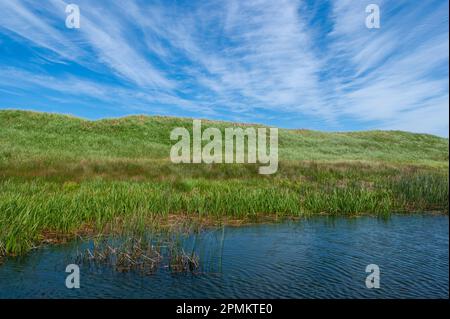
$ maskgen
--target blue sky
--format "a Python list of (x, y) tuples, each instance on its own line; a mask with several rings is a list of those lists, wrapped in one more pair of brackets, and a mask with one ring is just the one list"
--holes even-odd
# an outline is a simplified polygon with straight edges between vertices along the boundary
[[(448, 1), (391, 0), (287, 1), (256, 0), (234, 1), (137, 1), (48, 0), (44, 1), (0, 0), (0, 108), (15, 108), (64, 113), (93, 119), (134, 114), (166, 115), (260, 123), (289, 128), (306, 128), (330, 131), (344, 131), (374, 129), (396, 129), (448, 136), (448, 88), (449, 84)], [(369, 29), (365, 27), (366, 6), (371, 3), (379, 4), (381, 12), (381, 29)], [(81, 29), (67, 29), (65, 8), (68, 3), (78, 4), (81, 12)]]

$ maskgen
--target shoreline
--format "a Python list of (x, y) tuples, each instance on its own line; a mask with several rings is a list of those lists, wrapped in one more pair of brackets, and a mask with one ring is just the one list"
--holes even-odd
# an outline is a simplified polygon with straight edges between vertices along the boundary
[[(367, 217), (380, 219), (388, 219), (392, 217), (425, 216), (445, 216), (449, 217), (449, 212), (439, 211), (410, 211), (408, 212), (393, 212), (388, 215), (381, 215), (374, 213), (363, 213), (348, 215), (345, 216), (326, 213), (314, 214), (307, 214), (299, 216), (282, 216), (278, 217), (269, 215), (262, 215), (258, 217), (261, 219), (227, 219), (201, 218), (177, 214), (172, 214), (168, 216), (161, 216), (159, 222), (166, 221), (157, 227), (159, 228), (146, 227), (144, 233), (133, 234), (123, 229), (116, 229), (96, 231), (92, 225), (86, 225), (75, 232), (67, 233), (59, 233), (51, 231), (43, 231), (42, 236), (42, 240), (25, 253), (21, 254), (0, 255), (0, 261), (5, 258), (25, 257), (34, 250), (38, 250), (50, 246), (67, 244), (76, 241), (88, 241), (108, 238), (123, 237), (136, 240), (145, 233), (165, 233), (181, 235), (187, 235), (201, 232), (207, 230), (215, 230), (224, 227), (233, 228), (280, 224), (288, 222), (297, 222), (303, 220), (312, 220), (316, 218), (345, 219), (354, 219)], [(2, 263), (0, 262), (0, 268)]]

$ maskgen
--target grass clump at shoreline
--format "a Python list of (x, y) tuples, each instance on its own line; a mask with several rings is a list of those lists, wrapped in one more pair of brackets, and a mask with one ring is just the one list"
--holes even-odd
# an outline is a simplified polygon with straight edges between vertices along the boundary
[(189, 254), (181, 247), (179, 241), (174, 240), (167, 236), (162, 240), (153, 240), (143, 237), (138, 237), (125, 240), (113, 240), (110, 238), (104, 238), (94, 241), (91, 247), (79, 252), (75, 258), (76, 264), (93, 268), (102, 267), (108, 267), (118, 272), (128, 272), (132, 271), (140, 273), (142, 275), (151, 275), (161, 268), (166, 268), (174, 273), (181, 272), (198, 272), (200, 267), (199, 259), (198, 255), (193, 252)]
[[(192, 121), (184, 119), (137, 116), (112, 120), (90, 121), (58, 115), (16, 111), (0, 111), (0, 255), (23, 254), (43, 242), (55, 242), (59, 238), (115, 232), (132, 232), (152, 229), (157, 230), (174, 223), (195, 221), (218, 223), (237, 221), (255, 221), (265, 217), (276, 218), (307, 216), (323, 213), (348, 216), (365, 213), (385, 216), (392, 212), (438, 211), (448, 213), (448, 140), (430, 135), (383, 131), (342, 133), (326, 133), (302, 130), (280, 130), (279, 143), (280, 164), (278, 172), (270, 176), (258, 175), (258, 165), (244, 164), (172, 164), (168, 159), (170, 148), (170, 130), (177, 126), (191, 127)], [(221, 122), (206, 122), (222, 129), (232, 124)]]

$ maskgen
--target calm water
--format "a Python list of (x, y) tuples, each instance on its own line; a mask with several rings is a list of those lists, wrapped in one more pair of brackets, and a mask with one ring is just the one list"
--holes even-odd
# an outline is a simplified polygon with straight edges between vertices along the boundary
[[(448, 298), (449, 256), (449, 233), (448, 216), (394, 216), (386, 221), (369, 217), (351, 219), (339, 218), (318, 218), (277, 224), (242, 227), (231, 227), (203, 233), (195, 239), (195, 247), (203, 263), (203, 274), (172, 274), (165, 268), (150, 276), (143, 276), (136, 273), (116, 273), (107, 269), (101, 270), (81, 267), (81, 289), (69, 289), (65, 288), (65, 268), (82, 244), (72, 244), (42, 248), (21, 259), (8, 259), (0, 268), (0, 298), (106, 297), (149, 298)], [(377, 264), (381, 269), (380, 289), (367, 289), (365, 285), (365, 267), (369, 264)], [(186, 242), (187, 246), (194, 244), (192, 238)]]

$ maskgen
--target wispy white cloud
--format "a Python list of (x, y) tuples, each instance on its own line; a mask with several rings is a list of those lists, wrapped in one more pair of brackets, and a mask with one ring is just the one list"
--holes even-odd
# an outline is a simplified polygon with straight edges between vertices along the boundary
[[(123, 103), (141, 111), (162, 110), (169, 114), (172, 106), (183, 109), (192, 116), (205, 115), (224, 116), (243, 120), (263, 118), (268, 122), (275, 117), (286, 118), (290, 116), (314, 118), (322, 123), (321, 127), (349, 129), (348, 124), (368, 128), (397, 128), (448, 135), (448, 81), (448, 1), (417, 2), (413, 5), (407, 1), (375, 1), (381, 8), (381, 29), (370, 30), (365, 27), (366, 5), (373, 2), (368, 0), (319, 1), (314, 3), (314, 9), (308, 1), (238, 0), (188, 3), (129, 0), (124, 2), (78, 0), (82, 15), (80, 30), (69, 30), (64, 27), (66, 1), (52, 0), (40, 3), (28, 0), (0, 2), (0, 32), (43, 50), (37, 51), (48, 64), (69, 63), (78, 65), (86, 71), (73, 74), (65, 72), (49, 73), (45, 67), (31, 62), (23, 69), (24, 62), (0, 71), (0, 82), (4, 88), (44, 88), (69, 95), (74, 92), (114, 105)], [(331, 6), (331, 13), (318, 10), (322, 5)], [(15, 84), (6, 80), (14, 73)], [(327, 28), (318, 28), (319, 23), (327, 24)], [(425, 114), (429, 114), (426, 120), (420, 120)]]
[[(336, 111), (362, 121), (378, 121), (378, 127), (400, 128), (411, 131), (431, 132), (442, 135), (448, 135), (448, 106), (441, 101), (448, 101), (448, 63), (448, 30), (442, 26), (448, 25), (448, 4), (444, 2), (432, 8), (428, 8), (426, 1), (406, 8), (403, 1), (378, 1), (384, 18), (380, 29), (370, 30), (364, 27), (364, 20), (357, 18), (369, 1), (362, 1), (355, 5), (355, 1), (338, 1), (334, 7), (334, 29), (330, 35), (332, 55), (329, 60), (345, 61), (347, 68), (343, 75), (335, 77), (333, 99), (336, 103)], [(436, 119), (436, 124), (431, 121), (420, 121), (423, 114), (429, 114), (429, 119)], [(396, 11), (396, 15), (388, 15), (392, 11)], [(438, 69), (444, 72), (436, 75)]]
[[(214, 111), (203, 105), (197, 105), (188, 100), (174, 96), (158, 90), (154, 90), (147, 92), (139, 91), (131, 87), (127, 88), (120, 86), (106, 84), (73, 76), (67, 76), (62, 82), (60, 78), (44, 74), (38, 74), (14, 68), (4, 68), (0, 74), (0, 86), (9, 92), (15, 92), (14, 94), (20, 95), (18, 92), (34, 93), (37, 100), (46, 97), (62, 100), (63, 96), (56, 97), (52, 94), (57, 93), (65, 96), (68, 103), (89, 99), (109, 103), (121, 107), (127, 108), (128, 113), (131, 111), (137, 112), (148, 111), (148, 105), (151, 103), (161, 106), (156, 110), (160, 113), (165, 114), (170, 113), (170, 107), (175, 106), (180, 109), (199, 112), (206, 114), (215, 115)], [(35, 93), (38, 90), (39, 94)]]
[[(124, 78), (141, 86), (157, 87), (162, 89), (171, 88), (175, 85), (150, 63), (142, 53), (135, 49), (134, 44), (127, 39), (127, 31), (118, 14), (114, 11), (100, 10), (93, 5), (91, 1), (79, 1), (79, 5), (82, 9), (82, 27), (75, 32), (64, 28), (66, 2), (61, 0), (49, 0), (38, 5), (33, 1), (16, 1), (0, 2), (1, 13), (0, 18), (0, 23), (2, 27), (30, 41), (35, 45), (49, 49), (63, 59), (75, 62), (98, 71), (98, 62), (111, 68), (113, 72)], [(92, 61), (92, 50), (97, 58), (95, 62)]]
[(36, 46), (45, 48), (55, 53), (59, 56), (66, 59), (78, 59), (81, 55), (81, 50), (51, 25), (53, 21), (52, 17), (46, 17), (40, 16), (29, 9), (33, 6), (30, 3), (21, 1), (2, 1), (0, 4), (1, 15), (0, 13), (0, 27), (28, 40)]

